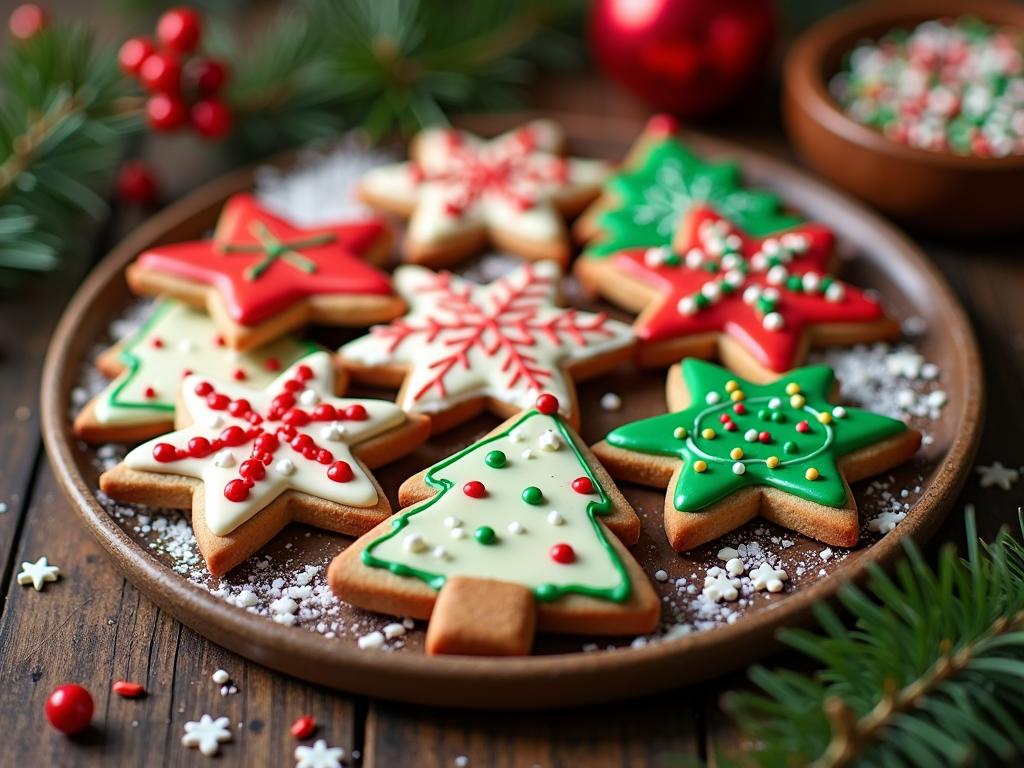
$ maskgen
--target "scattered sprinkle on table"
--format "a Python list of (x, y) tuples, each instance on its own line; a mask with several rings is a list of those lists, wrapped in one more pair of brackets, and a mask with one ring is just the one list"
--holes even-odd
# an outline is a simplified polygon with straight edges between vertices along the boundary
[(370, 649), (379, 649), (383, 647), (386, 639), (383, 632), (375, 631), (362, 636), (358, 640), (358, 647), (363, 650)]
[(128, 681), (121, 680), (113, 683), (112, 688), (113, 692), (125, 698), (138, 698), (146, 694), (145, 688), (140, 684)]
[(609, 392), (601, 396), (600, 403), (601, 408), (606, 411), (617, 411), (621, 409), (622, 405), (622, 398), (615, 393)]
[(184, 727), (185, 732), (181, 740), (183, 745), (190, 748), (197, 747), (204, 756), (210, 757), (217, 754), (220, 743), (231, 741), (232, 737), (229, 718), (225, 716), (219, 717), (215, 720), (208, 714), (204, 714), (199, 721), (187, 721)]
[(975, 471), (981, 476), (979, 483), (982, 488), (988, 488), (995, 486), (1004, 491), (1010, 491), (1013, 484), (1019, 480), (1020, 474), (1018, 470), (1013, 468), (1003, 466), (1000, 461), (996, 461), (990, 466), (980, 465), (975, 467)]
[(226, 684), (230, 679), (229, 673), (223, 669), (218, 669), (211, 676), (213, 682), (219, 685)]
[(290, 732), (296, 739), (303, 740), (308, 738), (316, 731), (316, 723), (315, 718), (311, 715), (304, 715), (295, 721), (291, 727)]
[(45, 582), (55, 582), (60, 574), (59, 568), (48, 564), (47, 556), (39, 558), (36, 562), (23, 562), (21, 566), (22, 571), (17, 576), (18, 585), (32, 584), (36, 591), (42, 591)]
[(468, 757), (464, 756), (457, 756), (454, 761), (454, 765), (458, 768), (465, 768), (469, 763)]
[(660, 582), (664, 582), (668, 580), (668, 573), (664, 570), (660, 569), (655, 572), (654, 576), (656, 580)]
[(324, 739), (318, 739), (313, 746), (297, 746), (293, 755), (297, 761), (296, 768), (341, 768), (341, 763), (345, 755), (345, 750), (340, 747), (330, 747)]
[(6, 513), (9, 509), (7, 504), (5, 503), (0, 502), (0, 514)]

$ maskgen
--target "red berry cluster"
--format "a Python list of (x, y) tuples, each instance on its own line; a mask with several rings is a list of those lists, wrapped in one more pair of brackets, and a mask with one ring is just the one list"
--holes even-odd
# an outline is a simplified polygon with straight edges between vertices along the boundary
[(21, 40), (28, 40), (43, 31), (48, 26), (48, 17), (45, 10), (36, 4), (26, 3), (16, 8), (11, 14), (8, 21), (9, 30), (14, 37)]
[(119, 64), (125, 73), (137, 78), (142, 86), (151, 93), (146, 105), (146, 112), (150, 125), (157, 131), (175, 131), (190, 123), (203, 136), (212, 140), (224, 139), (233, 130), (233, 114), (219, 95), (227, 79), (228, 69), (222, 62), (195, 54), (201, 35), (201, 15), (194, 9), (182, 6), (167, 11), (158, 22), (155, 41), (148, 37), (136, 37), (125, 42), (119, 51)]

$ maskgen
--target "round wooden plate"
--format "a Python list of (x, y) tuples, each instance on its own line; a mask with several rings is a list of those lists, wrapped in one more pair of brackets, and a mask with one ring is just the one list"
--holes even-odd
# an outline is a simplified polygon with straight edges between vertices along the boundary
[[(427, 657), (422, 653), (422, 626), (409, 634), (403, 652), (385, 653), (359, 650), (352, 635), (328, 639), (318, 633), (286, 627), (232, 606), (184, 578), (107, 513), (94, 497), (98, 473), (91, 452), (73, 439), (67, 414), (70, 394), (93, 347), (131, 300), (123, 279), (123, 269), (139, 252), (156, 244), (198, 238), (213, 225), (224, 198), (253, 184), (251, 170), (241, 170), (215, 181), (153, 217), (115, 248), (77, 292), (55, 333), (46, 362), (42, 394), (44, 438), (58, 478), (87, 528), (99, 539), (124, 575), (163, 610), (208, 638), (244, 656), (300, 678), (362, 694), (425, 704), (497, 708), (534, 708), (589, 703), (642, 694), (704, 679), (763, 657), (778, 647), (772, 636), (779, 627), (808, 623), (813, 602), (832, 599), (841, 585), (863, 577), (869, 564), (891, 565), (899, 555), (903, 538), (926, 541), (948, 512), (969, 471), (979, 438), (983, 386), (978, 352), (968, 320), (945, 280), (905, 236), (852, 200), (777, 160), (707, 137), (693, 136), (692, 141), (705, 156), (728, 155), (739, 160), (749, 185), (776, 189), (789, 205), (831, 225), (852, 255), (842, 274), (856, 284), (877, 289), (899, 317), (923, 317), (928, 332), (915, 341), (924, 356), (940, 366), (949, 401), (940, 419), (928, 424), (932, 439), (920, 459), (893, 472), (898, 487), (915, 487), (910, 514), (891, 533), (827, 563), (818, 558), (821, 544), (788, 533), (797, 542), (787, 556), (806, 554), (814, 566), (777, 596), (758, 592), (736, 622), (671, 640), (629, 649), (629, 639), (539, 637), (533, 657), (518, 659)], [(638, 372), (628, 369), (579, 387), (585, 439), (592, 443), (618, 424), (664, 411), (664, 372)], [(668, 598), (675, 578), (700, 573), (715, 562), (716, 544), (677, 556), (665, 544), (660, 516), (664, 493), (625, 484), (622, 489), (643, 519), (643, 536), (634, 553), (649, 574), (664, 568), (672, 578), (654, 586)], [(642, 127), (635, 121), (553, 115), (567, 129), (572, 153), (619, 159)], [(483, 415), (469, 425), (437, 437), (414, 454), (375, 473), (395, 506), (397, 485), (408, 476), (469, 443), (497, 421)], [(348, 544), (344, 536), (287, 536), (289, 542), (311, 542), (288, 553), (299, 564), (304, 553), (319, 563)], [(524, 115), (483, 117), (465, 121), (468, 128), (490, 135), (519, 123)], [(625, 407), (611, 414), (597, 406), (602, 393), (622, 392)], [(613, 651), (579, 652), (588, 640), (621, 646)], [(859, 501), (864, 501), (867, 482), (854, 486)], [(602, 305), (575, 301), (586, 308)]]

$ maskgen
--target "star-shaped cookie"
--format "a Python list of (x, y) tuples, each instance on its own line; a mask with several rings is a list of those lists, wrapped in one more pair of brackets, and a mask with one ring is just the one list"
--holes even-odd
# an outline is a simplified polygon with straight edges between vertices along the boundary
[(598, 194), (607, 172), (606, 162), (560, 156), (564, 140), (561, 128), (550, 120), (535, 120), (490, 140), (448, 128), (430, 128), (415, 136), (411, 144), (409, 162), (381, 166), (368, 172), (361, 182), (359, 195), (366, 203), (410, 219), (403, 249), (407, 261), (434, 267), (448, 266), (484, 248), (487, 243), (530, 259), (551, 259), (567, 266), (571, 252), (565, 217), (577, 213)]
[(392, 238), (383, 221), (374, 218), (315, 229), (301, 229), (265, 210), (251, 194), (238, 194), (227, 200), (211, 240), (161, 245), (143, 252), (125, 272), (130, 288), (139, 295), (167, 294), (198, 307), (206, 307), (228, 346), (240, 350), (252, 349), (310, 322), (354, 326), (389, 320), (404, 311), (403, 303), (394, 296), (387, 275), (370, 264), (385, 259)]
[(664, 366), (688, 356), (720, 358), (726, 366), (752, 380), (767, 381), (802, 363), (810, 344), (844, 344), (892, 338), (899, 334), (899, 322), (887, 317), (875, 299), (826, 273), (833, 254), (834, 235), (821, 224), (803, 224), (774, 236), (751, 237), (707, 206), (694, 206), (686, 216), (671, 247), (629, 248), (608, 257), (582, 256), (575, 264), (575, 273), (585, 284), (626, 309), (641, 313), (633, 325), (638, 337), (637, 361), (641, 366)]
[(600, 375), (631, 357), (634, 340), (630, 327), (607, 316), (557, 307), (561, 270), (553, 261), (523, 265), (492, 284), (479, 285), (447, 272), (436, 273), (419, 266), (401, 266), (394, 274), (396, 289), (411, 307), (409, 314), (389, 324), (372, 328), (369, 335), (346, 344), (339, 351), (340, 359), (355, 380), (379, 386), (402, 386), (396, 402), (406, 411), (431, 414), (434, 433), (449, 428), (486, 408), (505, 418), (532, 405), (540, 393), (555, 394), (570, 424), (579, 424), (573, 380)]
[(592, 449), (613, 476), (668, 489), (663, 520), (669, 540), (676, 551), (687, 551), (739, 527), (757, 515), (831, 545), (851, 547), (859, 538), (857, 507), (848, 483), (886, 470), (911, 458), (919, 448), (922, 436), (899, 421), (851, 407), (835, 406), (828, 401), (835, 382), (833, 370), (823, 365), (797, 369), (766, 385), (753, 384), (713, 364), (691, 358), (670, 370), (668, 380), (669, 413), (619, 427)]
[(237, 383), (192, 374), (184, 379), (177, 431), (150, 441), (129, 452), (124, 461), (100, 477), (100, 488), (112, 498), (122, 501), (192, 510), (192, 522), (198, 546), (212, 575), (223, 574), (252, 555), (292, 520), (351, 535), (360, 535), (390, 515), (390, 505), (368, 470), (416, 449), (429, 435), (429, 420), (384, 401), (334, 398), (334, 374), (329, 353), (315, 352), (294, 365), (261, 392)]

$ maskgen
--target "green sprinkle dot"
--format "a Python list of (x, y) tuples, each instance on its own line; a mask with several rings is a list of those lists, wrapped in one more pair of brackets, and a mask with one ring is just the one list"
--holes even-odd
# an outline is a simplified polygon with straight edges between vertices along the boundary
[(786, 416), (783, 412), (779, 411), (774, 411), (771, 416), (771, 420), (776, 423), (782, 423), (787, 420)]
[(543, 500), (543, 495), (540, 489), (534, 486), (530, 486), (523, 491), (521, 497), (524, 502), (531, 505), (539, 505)]
[(485, 462), (489, 467), (496, 468), (501, 468), (505, 466), (507, 461), (506, 456), (502, 451), (497, 450), (486, 453)]
[(770, 418), (770, 412), (765, 409), (760, 409), (757, 414), (758, 418), (763, 421), (768, 421)]
[(664, 258), (664, 264), (668, 266), (679, 266), (682, 262), (682, 260), (678, 254), (672, 253)]
[(784, 450), (786, 453), (793, 454), (797, 452), (798, 448), (795, 442), (789, 441), (784, 444)]
[(496, 535), (494, 529), (488, 526), (481, 526), (475, 530), (474, 535), (477, 541), (482, 544), (487, 545), (493, 544), (496, 540)]

